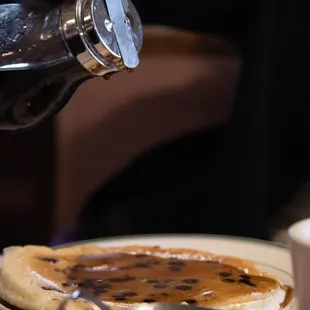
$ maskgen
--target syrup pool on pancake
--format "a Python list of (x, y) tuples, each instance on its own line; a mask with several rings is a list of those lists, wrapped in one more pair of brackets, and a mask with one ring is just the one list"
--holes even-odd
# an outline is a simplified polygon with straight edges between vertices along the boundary
[(119, 305), (126, 307), (133, 303), (150, 302), (174, 302), (198, 305), (204, 307), (211, 307), (223, 309), (251, 309), (276, 310), (283, 309), (289, 302), (292, 294), (275, 279), (271, 277), (255, 275), (251, 275), (241, 268), (237, 268), (214, 260), (199, 260), (171, 258), (166, 258), (140, 253), (136, 254), (122, 253), (112, 253), (101, 255), (92, 255), (73, 258), (65, 263), (66, 258), (36, 257), (33, 261), (31, 267), (40, 275), (44, 269), (44, 276), (53, 280), (55, 287), (42, 286), (43, 291), (53, 289), (65, 294), (73, 292), (76, 288), (81, 287), (89, 289), (97, 296), (112, 306)]

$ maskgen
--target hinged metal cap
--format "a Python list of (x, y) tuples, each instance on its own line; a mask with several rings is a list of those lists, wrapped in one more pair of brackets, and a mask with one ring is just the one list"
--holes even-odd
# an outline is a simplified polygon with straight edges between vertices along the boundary
[(139, 63), (139, 53), (142, 47), (143, 37), (143, 32), (141, 20), (134, 6), (130, 0), (77, 0), (75, 6), (65, 4), (62, 9), (62, 21), (61, 26), (66, 45), (70, 53), (75, 56), (80, 63), (90, 72), (95, 75), (102, 76), (108, 73), (116, 72), (127, 68), (132, 69), (136, 68)]

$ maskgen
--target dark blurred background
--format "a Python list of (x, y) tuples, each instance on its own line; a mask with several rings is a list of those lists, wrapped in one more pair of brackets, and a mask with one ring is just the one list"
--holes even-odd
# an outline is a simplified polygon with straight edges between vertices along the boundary
[(1, 146), (0, 161), (0, 245), (2, 248), (11, 244), (23, 244), (31, 242), (40, 243), (46, 243), (50, 238), (53, 227), (53, 222), (52, 220), (55, 208), (54, 186), (55, 170), (55, 125), (54, 121), (50, 121), (43, 124), (39, 130), (24, 132), (17, 134), (11, 134), (0, 131), (0, 142)]
[[(147, 27), (140, 68), (129, 76), (125, 74), (113, 77), (109, 82), (95, 79), (83, 85), (58, 117), (30, 131), (19, 133), (0, 133), (0, 197), (1, 227), (0, 246), (24, 243), (47, 244), (55, 234), (62, 236), (56, 243), (77, 239), (136, 233), (168, 232), (203, 233), (222, 233), (268, 239), (279, 229), (300, 218), (310, 216), (308, 200), (304, 201), (302, 209), (290, 202), (309, 177), (309, 94), (308, 90), (309, 48), (305, 45), (309, 23), (305, 1), (297, 0), (294, 4), (280, 1), (228, 1), (206, 2), (169, 1), (139, 2), (140, 12), (146, 24), (162, 23), (196, 31), (196, 34), (167, 27)], [(66, 230), (80, 234), (65, 237)], [(295, 213), (285, 211), (288, 204)]]
[[(0, 156), (0, 211), (1, 247), (13, 244), (35, 243), (44, 244), (49, 242), (53, 234), (65, 230), (76, 222), (77, 216), (92, 192), (109, 182), (116, 174), (148, 151), (162, 146), (169, 141), (197, 131), (215, 127), (225, 123), (229, 117), (240, 64), (238, 50), (226, 40), (208, 35), (204, 36), (170, 28), (150, 27), (146, 32), (145, 43), (140, 68), (134, 73), (117, 75), (108, 81), (95, 79), (82, 85), (70, 102), (57, 117), (30, 130), (16, 133), (0, 132), (1, 151)], [(164, 156), (146, 166), (144, 175), (152, 175), (147, 166), (162, 170), (166, 160)], [(208, 149), (196, 138), (201, 150), (206, 149), (200, 154), (201, 158), (208, 153)], [(189, 153), (191, 146), (189, 145), (184, 152)], [(192, 153), (197, 153), (198, 144)], [(172, 153), (168, 148), (166, 154)]]

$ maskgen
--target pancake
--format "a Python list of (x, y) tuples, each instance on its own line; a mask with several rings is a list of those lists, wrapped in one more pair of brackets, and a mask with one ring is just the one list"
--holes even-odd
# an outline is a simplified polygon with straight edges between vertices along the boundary
[[(80, 287), (89, 289), (98, 297), (114, 309), (123, 309), (134, 303), (171, 302), (182, 303), (225, 310), (243, 309), (248, 310), (281, 310), (285, 299), (285, 289), (275, 276), (263, 273), (256, 269), (252, 262), (241, 259), (221, 256), (206, 252), (186, 249), (163, 249), (158, 247), (136, 246), (104, 248), (96, 246), (89, 245), (65, 248), (54, 250), (50, 248), (39, 246), (11, 247), (4, 251), (0, 277), (0, 309), (23, 310), (56, 310), (63, 298)], [(68, 303), (68, 309), (91, 309), (88, 305), (80, 300)]]

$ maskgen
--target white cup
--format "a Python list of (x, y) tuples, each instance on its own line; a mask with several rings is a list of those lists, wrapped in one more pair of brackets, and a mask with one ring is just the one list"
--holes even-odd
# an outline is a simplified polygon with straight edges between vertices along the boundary
[(303, 220), (296, 223), (290, 227), (289, 232), (290, 245), (292, 258), (294, 277), (295, 287), (298, 306), (298, 310), (310, 310), (310, 218)]

